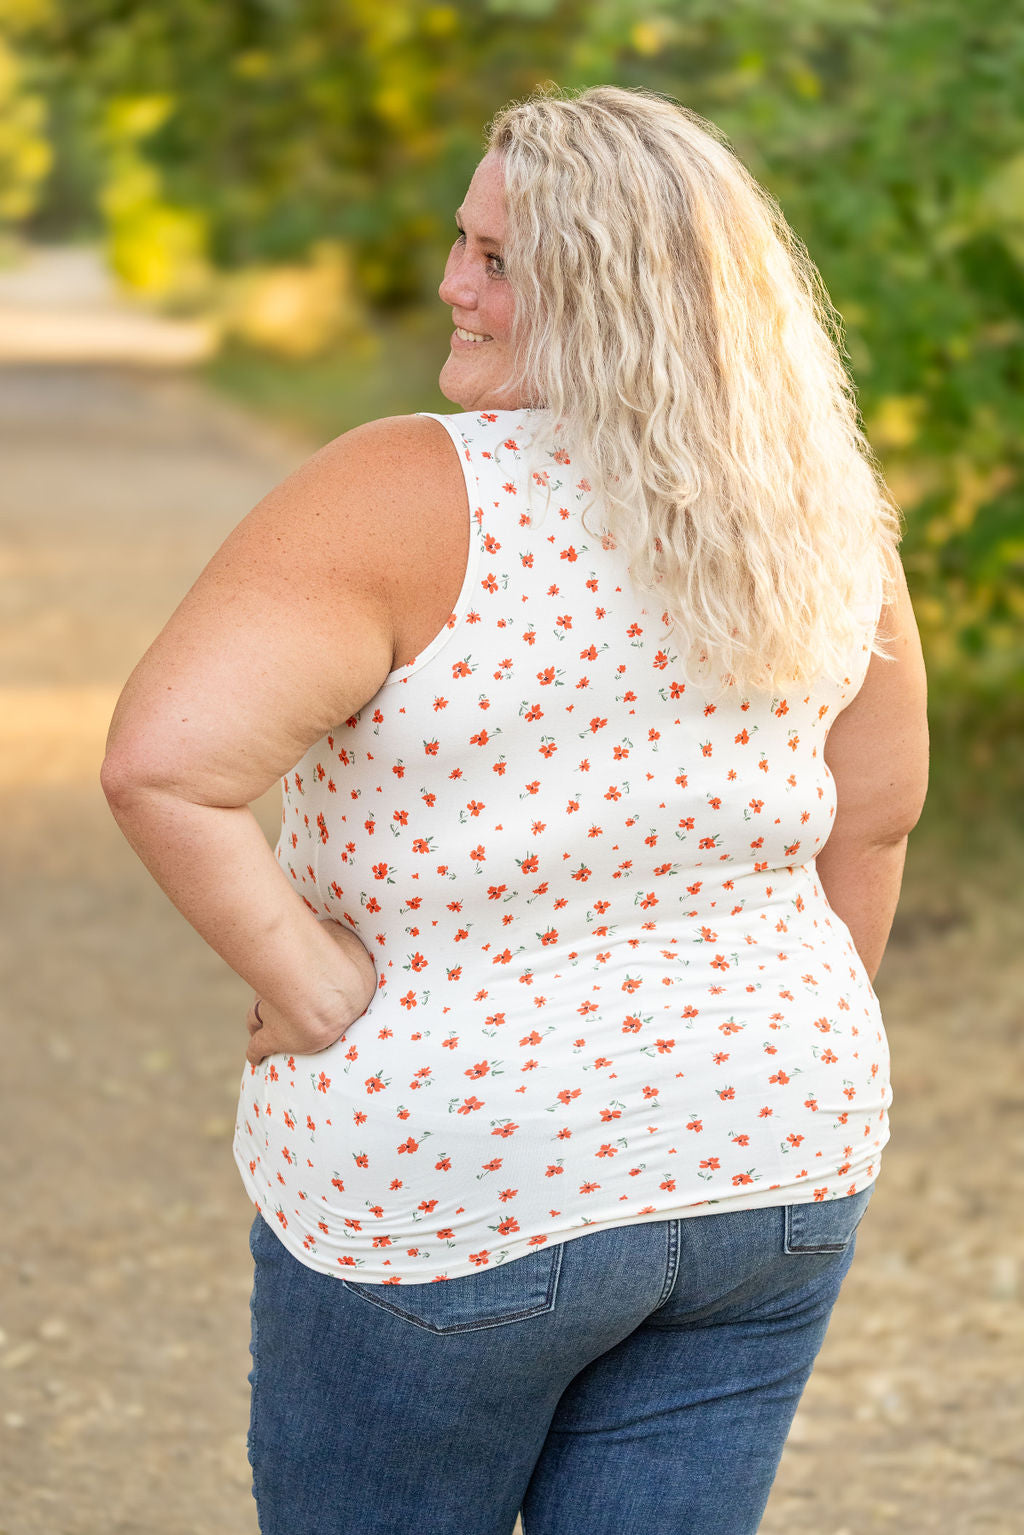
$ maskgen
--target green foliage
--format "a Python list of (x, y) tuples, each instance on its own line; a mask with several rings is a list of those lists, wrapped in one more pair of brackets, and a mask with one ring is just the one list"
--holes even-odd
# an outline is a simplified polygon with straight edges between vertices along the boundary
[(1019, 419), (1024, 352), (1024, 126), (1017, 101), (1024, 72), (1024, 11), (1019, 0), (422, 0), (145, 0), (7, 0), (0, 25), (31, 86), (48, 100), (56, 160), (53, 204), (36, 192), (21, 208), (52, 230), (73, 163), (80, 208), (95, 208), (119, 270), (152, 292), (205, 294), (213, 273), (307, 261), (315, 249), (342, 253), (352, 281), (348, 303), (374, 313), (413, 313), (431, 306), (456, 207), (494, 110), (549, 78), (568, 88), (607, 81), (665, 91), (720, 124), (755, 175), (774, 193), (817, 263), (840, 313), (867, 430), (907, 516), (905, 552), (941, 708), (966, 720), (972, 698), (1002, 701), (973, 722), (982, 733), (1019, 714), (1024, 672), (1024, 505)]
[(32, 87), (31, 70), (0, 32), (0, 222), (12, 223), (25, 219), (34, 211), (43, 185), (52, 168), (53, 152), (47, 133), (47, 107), (45, 97)]

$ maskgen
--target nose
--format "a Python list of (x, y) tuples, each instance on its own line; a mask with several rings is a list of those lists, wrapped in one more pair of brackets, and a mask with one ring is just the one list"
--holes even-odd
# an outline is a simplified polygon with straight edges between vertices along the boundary
[(438, 290), (441, 301), (450, 307), (466, 310), (475, 308), (477, 301), (476, 289), (471, 277), (460, 258), (462, 252), (456, 248), (449, 255), (444, 274)]

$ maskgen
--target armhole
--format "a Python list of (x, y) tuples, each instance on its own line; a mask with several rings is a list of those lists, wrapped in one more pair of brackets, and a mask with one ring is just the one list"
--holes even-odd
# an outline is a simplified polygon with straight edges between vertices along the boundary
[[(858, 606), (858, 613), (863, 623), (867, 656), (862, 669), (865, 675), (873, 653), (872, 648), (875, 643), (885, 606), (885, 587), (882, 572), (878, 569), (873, 573), (869, 589)], [(864, 679), (862, 675), (861, 685)]]
[(417, 415), (436, 420), (444, 427), (458, 454), (463, 473), (468, 503), (469, 527), (469, 544), (466, 568), (455, 608), (443, 628), (412, 661), (389, 672), (382, 685), (386, 687), (406, 681), (428, 664), (444, 647), (463, 620), (470, 606), (471, 595), (475, 587), (480, 557), (479, 523), (482, 515), (479, 487), (470, 446), (458, 425), (451, 417), (430, 412), (418, 412)]
[(880, 570), (875, 570), (872, 574), (869, 588), (857, 606), (858, 615), (862, 620), (865, 629), (873, 641), (879, 625), (884, 607), (885, 595), (883, 578)]
[(884, 584), (880, 570), (876, 570), (872, 575), (867, 589), (855, 607), (855, 614), (862, 626), (862, 636), (859, 649), (851, 661), (848, 676), (843, 679), (832, 722), (856, 699), (865, 682), (873, 653), (873, 646), (884, 607), (885, 597)]

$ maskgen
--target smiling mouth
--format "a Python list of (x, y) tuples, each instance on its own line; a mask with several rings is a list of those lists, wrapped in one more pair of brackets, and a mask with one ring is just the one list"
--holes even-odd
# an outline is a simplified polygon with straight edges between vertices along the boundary
[(461, 340), (472, 343), (480, 343), (492, 340), (492, 336), (485, 334), (472, 332), (455, 325), (455, 333)]

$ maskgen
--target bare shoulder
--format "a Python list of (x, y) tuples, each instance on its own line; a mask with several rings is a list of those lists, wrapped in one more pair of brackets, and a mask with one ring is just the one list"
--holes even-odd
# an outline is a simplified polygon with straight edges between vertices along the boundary
[(350, 460), (376, 465), (379, 472), (403, 474), (418, 464), (421, 469), (424, 459), (436, 459), (439, 468), (456, 460), (452, 440), (445, 428), (435, 417), (423, 415), (402, 415), (378, 418), (351, 429), (328, 442), (314, 457), (323, 457), (333, 463)]
[(404, 573), (456, 540), (466, 516), (465, 485), (457, 449), (442, 424), (431, 417), (400, 416), (376, 419), (344, 433), (324, 445), (275, 488), (249, 516), (255, 537), (271, 535), (277, 545), (294, 535), (310, 545), (333, 571), (333, 578), (393, 590), (395, 580), (404, 585)]
[(308, 472), (322, 474), (335, 490), (362, 503), (407, 505), (427, 497), (443, 498), (462, 486), (462, 473), (454, 443), (442, 424), (430, 416), (397, 416), (376, 419), (342, 434), (325, 445), (302, 467)]

